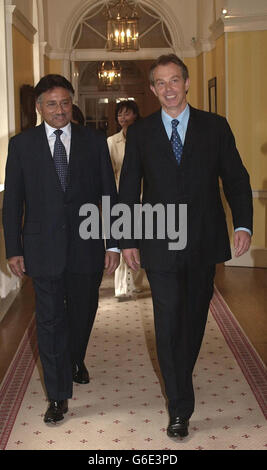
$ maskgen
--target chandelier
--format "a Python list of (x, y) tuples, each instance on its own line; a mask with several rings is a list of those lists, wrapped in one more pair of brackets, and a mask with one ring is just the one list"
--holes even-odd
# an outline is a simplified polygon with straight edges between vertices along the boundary
[(121, 76), (121, 68), (120, 63), (115, 64), (115, 62), (111, 62), (107, 61), (109, 62), (102, 62), (99, 69), (98, 74), (100, 85), (101, 86), (105, 88), (107, 87), (118, 88), (119, 88), (120, 84)]
[(120, 52), (125, 51), (137, 51), (139, 48), (139, 40), (138, 19), (135, 0), (112, 0), (107, 3), (107, 51), (116, 51)]

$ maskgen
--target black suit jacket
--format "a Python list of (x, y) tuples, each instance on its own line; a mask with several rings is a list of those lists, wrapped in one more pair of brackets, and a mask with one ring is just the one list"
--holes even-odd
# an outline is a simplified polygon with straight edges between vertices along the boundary
[[(132, 238), (131, 240), (122, 239), (121, 248), (140, 247), (142, 267), (153, 270), (177, 270), (179, 265), (178, 260), (190, 256), (208, 264), (215, 264), (231, 258), (231, 253), (224, 211), (220, 195), (219, 176), (222, 181), (225, 194), (232, 211), (234, 227), (246, 227), (252, 231), (252, 195), (248, 174), (241, 161), (232, 132), (225, 118), (190, 107), (190, 114), (181, 163), (178, 166), (161, 117), (161, 110), (134, 124), (128, 129), (125, 156), (120, 179), (119, 201), (132, 206), (140, 201), (141, 180), (143, 180), (143, 204), (148, 203), (154, 205), (160, 202), (166, 208), (168, 204), (176, 204), (176, 229), (179, 227), (178, 204), (187, 204), (187, 247), (180, 251), (170, 251), (167, 244), (172, 241), (168, 236), (167, 231), (164, 239), (142, 240), (138, 242)], [(154, 233), (157, 228), (154, 222)]]
[[(103, 237), (97, 240), (92, 239), (84, 240), (79, 236), (79, 227), (84, 217), (79, 216), (80, 207), (84, 204), (91, 203), (100, 208), (102, 195), (111, 195), (111, 208), (117, 201), (117, 191), (105, 136), (88, 128), (72, 124), (68, 185), (66, 192), (62, 191), (51, 154), (43, 122), (40, 126), (24, 132), (10, 139), (6, 171), (5, 188), (3, 208), (3, 220), (7, 258), (19, 255), (24, 255), (27, 274), (33, 277), (54, 277), (59, 275), (66, 269), (79, 273), (88, 273), (103, 270), (105, 249)], [(107, 248), (118, 247), (117, 242), (111, 238), (106, 242)]]

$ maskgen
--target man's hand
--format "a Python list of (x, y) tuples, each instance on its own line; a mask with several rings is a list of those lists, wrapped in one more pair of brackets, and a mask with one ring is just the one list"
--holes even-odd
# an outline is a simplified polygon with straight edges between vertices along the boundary
[(132, 270), (137, 271), (140, 267), (140, 261), (139, 250), (135, 248), (131, 248), (129, 249), (123, 249), (122, 251), (123, 257), (127, 264)]
[(120, 253), (115, 252), (111, 251), (107, 251), (105, 257), (105, 267), (107, 274), (111, 274), (116, 270), (120, 263)]
[(238, 257), (242, 255), (246, 252), (247, 252), (250, 246), (251, 242), (251, 237), (249, 233), (243, 230), (240, 230), (234, 233), (234, 242), (235, 256)]
[(22, 256), (15, 256), (10, 258), (9, 257), (8, 262), (9, 266), (13, 274), (14, 274), (20, 278), (23, 278), (25, 272), (24, 257)]

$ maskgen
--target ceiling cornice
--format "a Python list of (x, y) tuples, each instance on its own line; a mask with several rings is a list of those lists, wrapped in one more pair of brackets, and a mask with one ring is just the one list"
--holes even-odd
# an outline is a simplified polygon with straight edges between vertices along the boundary
[(29, 21), (17, 7), (13, 5), (6, 5), (6, 11), (7, 21), (15, 26), (18, 31), (20, 31), (32, 44), (34, 41), (34, 35), (35, 35), (37, 31), (34, 27)]

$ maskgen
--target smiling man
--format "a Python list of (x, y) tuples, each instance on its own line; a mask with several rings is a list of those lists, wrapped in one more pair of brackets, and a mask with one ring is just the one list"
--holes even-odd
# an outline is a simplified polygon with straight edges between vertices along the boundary
[(36, 106), (44, 121), (50, 126), (57, 129), (63, 128), (68, 125), (71, 120), (72, 116), (72, 97), (69, 90), (62, 87), (56, 87), (52, 89), (42, 93), (37, 99)]
[(195, 109), (186, 102), (190, 82), (187, 67), (175, 54), (160, 57), (151, 67), (150, 76), (151, 90), (157, 97), (161, 106), (159, 111), (134, 124), (128, 129), (124, 161), (121, 173), (119, 198), (120, 202), (128, 204), (134, 214), (134, 205), (139, 203), (141, 188), (143, 183), (143, 204), (163, 204), (166, 208), (172, 203), (176, 208), (175, 221), (179, 222), (179, 205), (187, 205), (187, 245), (180, 250), (174, 251), (169, 249), (171, 240), (168, 236), (163, 239), (143, 239), (139, 242), (133, 238), (122, 240), (123, 256), (130, 267), (135, 270), (139, 268), (139, 247), (141, 258), (141, 266), (145, 268), (152, 292), (158, 358), (165, 385), (170, 421), (166, 433), (172, 438), (187, 436), (190, 417), (194, 410), (194, 395), (192, 375), (203, 337), (209, 305), (213, 292), (213, 284), (216, 264), (230, 259), (231, 253), (224, 211), (220, 195), (219, 176), (222, 180), (225, 194), (231, 208), (235, 230), (234, 243), (236, 256), (240, 256), (249, 249), (252, 229), (252, 197), (248, 174), (243, 165), (236, 147), (233, 135), (225, 118)]
[(60, 75), (47, 75), (41, 79), (35, 88), (37, 108), (43, 120), (42, 125), (19, 134), (10, 140), (6, 171), (3, 217), (6, 250), (9, 266), (15, 275), (22, 277), (26, 274), (32, 277), (36, 296), (36, 315), (38, 344), (49, 405), (44, 417), (44, 422), (54, 424), (62, 420), (68, 409), (68, 398), (72, 398), (72, 381), (84, 384), (89, 382), (89, 375), (84, 363), (84, 359), (98, 304), (98, 293), (104, 269), (110, 274), (117, 268), (119, 261), (117, 242), (113, 239), (106, 240), (106, 252), (103, 239), (82, 239), (79, 235), (80, 218), (79, 211), (83, 204), (92, 203), (99, 207), (103, 195), (110, 196), (111, 209), (117, 202), (117, 192), (105, 136), (88, 128), (71, 123), (72, 113), (72, 103), (74, 91), (70, 82)]
[(189, 89), (190, 82), (187, 69), (179, 66), (176, 63), (170, 62), (168, 66), (160, 65), (153, 71), (151, 71), (150, 81), (151, 85), (151, 89), (155, 95), (159, 100), (163, 110), (170, 116), (174, 118), (178, 117), (184, 110), (187, 104), (186, 96)]

